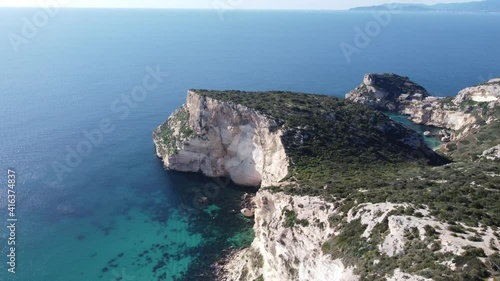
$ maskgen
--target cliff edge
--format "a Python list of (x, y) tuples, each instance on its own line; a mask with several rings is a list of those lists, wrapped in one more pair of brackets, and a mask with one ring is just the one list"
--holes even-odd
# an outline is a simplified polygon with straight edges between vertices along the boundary
[(242, 105), (226, 102), (206, 96), (194, 90), (188, 91), (186, 104), (172, 114), (167, 121), (154, 131), (154, 139), (158, 156), (163, 159), (165, 167), (172, 170), (187, 172), (200, 172), (209, 177), (230, 177), (236, 184), (250, 186), (268, 186), (277, 183), (288, 174), (289, 161), (281, 141), (282, 131), (273, 129), (278, 126), (274, 120), (255, 110)]
[[(494, 146), (474, 161), (449, 162), (446, 158), (427, 147), (422, 136), (370, 107), (379, 102), (383, 108), (400, 112), (431, 98), (421, 87), (406, 78), (391, 82), (367, 79), (376, 92), (385, 84), (380, 101), (369, 96), (371, 88), (363, 89), (367, 105), (327, 96), (285, 92), (257, 92), (189, 90), (186, 104), (172, 114), (153, 134), (157, 152), (167, 169), (202, 173), (212, 177), (225, 176), (242, 185), (262, 186), (253, 200), (255, 238), (250, 247), (239, 250), (216, 264), (218, 280), (236, 281), (385, 280), (481, 280), (500, 276), (500, 215), (500, 168), (495, 157), (500, 149)], [(490, 142), (485, 136), (498, 134), (497, 119), (492, 115), (483, 123), (474, 122), (471, 128), (482, 145), (498, 142), (498, 138)], [(481, 95), (472, 89), (455, 98), (460, 105), (475, 99), (492, 99), (489, 94)], [(470, 114), (470, 111), (460, 109), (460, 114)], [(475, 103), (472, 112), (481, 111)], [(401, 99), (400, 86), (406, 91)]]
[(200, 172), (209, 177), (229, 177), (239, 185), (267, 187), (277, 185), (283, 180), (297, 179), (304, 168), (313, 168), (336, 163), (340, 167), (369, 162), (373, 164), (419, 161), (442, 163), (443, 159), (426, 146), (421, 136), (387, 117), (364, 106), (347, 102), (334, 97), (286, 92), (257, 92), (189, 90), (186, 103), (169, 117), (167, 121), (155, 130), (153, 135), (157, 153), (167, 169), (186, 172)]
[[(487, 151), (498, 145), (500, 121), (500, 113), (498, 109), (500, 104), (500, 78), (493, 79), (475, 86), (469, 87), (460, 91), (453, 97), (444, 97), (430, 96), (423, 87), (405, 77), (394, 74), (366, 74), (361, 84), (355, 89), (346, 95), (346, 99), (358, 103), (367, 105), (375, 109), (393, 112), (407, 116), (414, 123), (437, 127), (445, 129), (442, 133), (442, 139), (446, 144), (442, 146), (442, 151), (458, 159), (464, 158), (475, 159), (484, 153), (490, 155)], [(483, 139), (478, 141), (478, 136)]]

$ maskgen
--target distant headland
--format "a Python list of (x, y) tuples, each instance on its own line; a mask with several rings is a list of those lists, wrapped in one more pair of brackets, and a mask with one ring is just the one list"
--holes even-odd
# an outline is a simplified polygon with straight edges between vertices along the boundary
[(419, 4), (397, 3), (369, 6), (358, 7), (350, 9), (350, 11), (377, 11), (397, 8), (398, 10), (412, 12), (480, 12), (500, 12), (500, 1), (494, 0), (485, 0), (483, 1), (479, 1), (460, 3), (447, 3), (431, 5)]

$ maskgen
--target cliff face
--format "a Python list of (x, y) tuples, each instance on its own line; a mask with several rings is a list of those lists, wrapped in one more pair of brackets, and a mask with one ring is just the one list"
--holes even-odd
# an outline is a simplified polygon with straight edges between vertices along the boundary
[[(417, 255), (441, 266), (437, 271), (438, 275), (455, 273), (472, 270), (466, 266), (457, 270), (457, 264), (463, 265), (457, 257), (471, 255), (466, 252), (471, 249), (483, 252), (485, 256), (496, 255), (500, 242), (496, 229), (488, 226), (470, 227), (460, 224), (452, 226), (432, 216), (426, 205), (420, 205), (420, 210), (410, 203), (396, 204), (388, 202), (382, 203), (364, 203), (353, 206), (346, 211), (341, 201), (333, 203), (327, 202), (317, 197), (305, 196), (296, 196), (261, 190), (254, 199), (256, 207), (254, 229), (256, 237), (250, 247), (239, 251), (230, 256), (219, 272), (219, 281), (252, 280), (283, 281), (287, 280), (302, 281), (322, 280), (337, 281), (372, 280), (433, 280), (414, 274), (402, 272), (401, 267), (412, 272), (404, 260), (413, 255)], [(359, 267), (347, 265), (363, 259), (364, 263)], [(468, 261), (472, 260), (476, 256), (467, 256)], [(455, 228), (462, 229), (458, 236)], [(375, 279), (377, 275), (385, 279)], [(462, 280), (473, 280), (466, 278)]]
[(421, 101), (413, 101), (407, 103), (397, 111), (399, 114), (408, 115), (411, 121), (418, 124), (423, 124), (428, 126), (432, 126), (454, 130), (460, 130), (468, 126), (476, 123), (478, 119), (475, 115), (461, 110), (458, 110), (456, 106), (452, 104), (447, 104), (443, 102), (443, 99), (434, 97), (429, 97)]
[(411, 116), (412, 122), (450, 129), (457, 131), (464, 129), (487, 119), (485, 112), (478, 110), (475, 106), (481, 104), (492, 109), (500, 104), (500, 79), (493, 79), (480, 85), (463, 89), (452, 99), (448, 98), (428, 97), (420, 101), (415, 101), (407, 103), (400, 109), (400, 113)]
[(167, 121), (155, 130), (153, 136), (157, 152), (167, 169), (186, 172), (200, 172), (209, 177), (227, 176), (239, 185), (264, 187), (276, 185), (289, 174), (289, 166), (292, 161), (299, 162), (304, 166), (329, 165), (336, 163), (347, 165), (358, 163), (365, 164), (368, 158), (372, 162), (403, 162), (419, 160), (439, 163), (441, 159), (425, 145), (423, 138), (416, 133), (393, 121), (384, 115), (364, 107), (331, 97), (283, 92), (264, 92), (256, 93), (225, 91), (189, 90), (186, 104), (170, 116)]
[(405, 77), (394, 74), (366, 74), (361, 84), (352, 91), (347, 94), (345, 99), (358, 103), (367, 105), (375, 109), (393, 112), (404, 115), (408, 115), (413, 122), (426, 125), (458, 130), (469, 124), (476, 122), (476, 118), (471, 114), (456, 110), (456, 108), (441, 102), (441, 98), (429, 96), (428, 92), (421, 86)]
[(421, 86), (409, 80), (408, 78), (393, 74), (366, 74), (361, 84), (355, 89), (346, 95), (346, 99), (350, 100), (357, 103), (365, 104), (373, 108), (383, 110), (394, 112), (409, 116), (412, 121), (416, 123), (455, 130), (461, 130), (471, 125), (478, 123), (482, 118), (481, 113), (473, 110), (471, 106), (477, 103), (487, 103), (489, 107), (493, 108), (500, 103), (500, 79), (493, 79), (477, 86), (467, 88), (460, 91), (454, 99), (429, 96), (426, 90)]
[(492, 79), (488, 81), (477, 86), (471, 87), (466, 88), (460, 91), (453, 101), (456, 104), (460, 104), (465, 101), (470, 100), (474, 102), (500, 103), (500, 78), (495, 78), (497, 79)]
[(340, 260), (335, 260), (324, 254), (321, 248), (324, 241), (334, 234), (334, 225), (330, 224), (329, 217), (340, 212), (334, 204), (325, 202), (316, 197), (287, 195), (282, 193), (271, 193), (267, 191), (259, 191), (254, 200), (256, 207), (254, 229), (256, 236), (250, 248), (238, 252), (232, 256), (224, 267), (219, 279), (228, 281), (237, 280), (255, 280), (260, 276), (265, 280), (273, 281), (290, 280), (329, 280), (333, 281), (346, 280), (359, 280), (354, 274), (352, 268), (346, 268)]
[(275, 121), (251, 109), (244, 106), (217, 100), (189, 91), (186, 104), (181, 108), (172, 114), (170, 118), (154, 132), (154, 140), (157, 150), (157, 155), (162, 159), (166, 168), (173, 170), (189, 172), (201, 172), (208, 177), (217, 177), (228, 176), (237, 184), (249, 186), (269, 186), (275, 184), (288, 174), (288, 159), (281, 141), (282, 130), (270, 130), (276, 126)]
[[(433, 160), (439, 163), (441, 158), (426, 146), (421, 136), (378, 112), (367, 107), (332, 97), (281, 92), (250, 93), (235, 91), (220, 91), (194, 90), (188, 92), (187, 102), (153, 133), (158, 155), (168, 169), (203, 173), (209, 177), (228, 176), (238, 184), (272, 186), (272, 189), (260, 189), (254, 199), (255, 237), (251, 247), (236, 252), (220, 264), (219, 279), (228, 281), (257, 280), (275, 281), (346, 280), (429, 280), (421, 276), (448, 276), (452, 279), (464, 280), (491, 275), (496, 271), (486, 260), (497, 261), (500, 233), (492, 225), (500, 227), (499, 213), (498, 168), (495, 163), (481, 162), (479, 167), (449, 165), (431, 168), (425, 165)], [(480, 147), (498, 142), (498, 116), (484, 111), (484, 115), (479, 115), (476, 107), (473, 111), (462, 110), (466, 115), (489, 116), (483, 125), (474, 122), (468, 135), (480, 139)], [(407, 110), (414, 99), (401, 101), (394, 93), (385, 97), (397, 97), (397, 110)], [(491, 99), (491, 95), (477, 95), (475, 90), (464, 92), (465, 104), (472, 98)], [(498, 155), (499, 147), (494, 147), (482, 156), (488, 159)], [(456, 105), (434, 99), (446, 110), (453, 111)], [(407, 89), (420, 89), (415, 84), (406, 84)], [(368, 81), (373, 86), (381, 82)], [(479, 127), (480, 133), (472, 134)]]

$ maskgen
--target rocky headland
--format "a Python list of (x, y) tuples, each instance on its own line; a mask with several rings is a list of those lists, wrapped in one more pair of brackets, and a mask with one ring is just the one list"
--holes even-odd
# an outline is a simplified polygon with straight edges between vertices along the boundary
[[(210, 177), (226, 177), (243, 186), (260, 186), (260, 190), (246, 206), (253, 213), (255, 238), (250, 247), (232, 252), (217, 268), (219, 280), (469, 280), (499, 277), (500, 219), (500, 170), (496, 156), (499, 152), (498, 103), (497, 79), (463, 90), (454, 98), (434, 98), (421, 86), (404, 77), (386, 74), (368, 74), (360, 86), (343, 100), (328, 96), (283, 92), (259, 92), (188, 90), (187, 102), (152, 133), (158, 154), (167, 169), (188, 172), (199, 172)], [(390, 119), (379, 110), (395, 112), (408, 115), (415, 122), (441, 127), (451, 134), (447, 149), (436, 152), (426, 146), (423, 136)], [(473, 153), (469, 151), (463, 155), (451, 150), (450, 145), (465, 146), (464, 139), (484, 134), (495, 139), (478, 139)]]
[[(481, 84), (463, 89), (456, 96), (448, 97), (439, 97), (429, 95), (425, 88), (405, 77), (394, 74), (366, 74), (361, 84), (355, 89), (346, 95), (346, 99), (358, 103), (367, 105), (375, 109), (393, 112), (408, 116), (414, 123), (443, 128), (441, 132), (441, 140), (447, 143), (441, 148), (452, 156), (475, 158), (484, 153), (488, 155), (496, 155), (487, 152), (498, 144), (499, 113), (497, 109), (500, 104), (500, 78), (492, 79)], [(492, 134), (488, 141), (477, 141), (477, 133), (482, 134)]]

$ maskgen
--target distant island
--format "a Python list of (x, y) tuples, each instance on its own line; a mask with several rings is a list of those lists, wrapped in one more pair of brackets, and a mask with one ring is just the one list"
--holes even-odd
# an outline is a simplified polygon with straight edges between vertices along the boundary
[(460, 3), (447, 3), (431, 5), (419, 4), (396, 3), (371, 6), (358, 7), (350, 9), (350, 11), (375, 11), (384, 10), (388, 9), (397, 5), (399, 10), (406, 11), (429, 12), (500, 12), (500, 1), (496, 0), (485, 0), (483, 1), (479, 1)]

